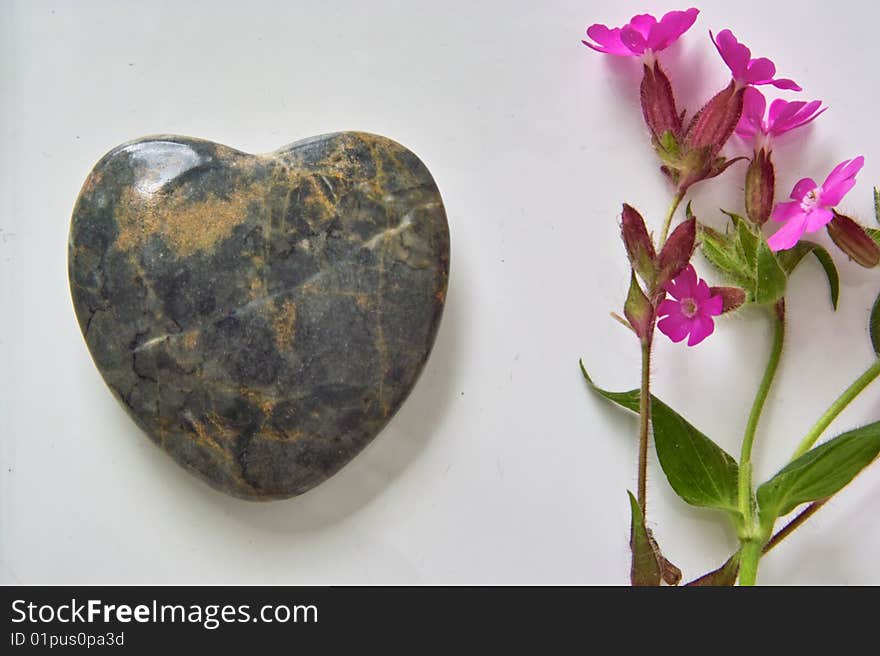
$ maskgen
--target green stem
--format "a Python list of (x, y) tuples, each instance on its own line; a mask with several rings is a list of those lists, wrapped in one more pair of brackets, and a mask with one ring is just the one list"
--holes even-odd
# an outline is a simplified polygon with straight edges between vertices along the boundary
[(780, 299), (774, 309), (774, 339), (769, 359), (766, 366), (764, 374), (756, 394), (748, 419), (743, 439), (739, 468), (738, 486), (740, 511), (743, 517), (743, 526), (747, 532), (753, 527), (752, 512), (751, 468), (751, 455), (758, 424), (770, 389), (778, 367), (784, 342), (785, 325), (784, 316), (784, 299)]
[(848, 405), (852, 400), (880, 375), (880, 358), (857, 379), (837, 398), (805, 436), (793, 454), (791, 459), (795, 460), (810, 450), (820, 436), (831, 423)]
[(672, 219), (674, 215), (685, 195), (685, 191), (678, 191), (672, 201), (665, 218), (659, 244), (659, 249), (661, 249), (665, 243), (668, 236), (671, 225)]
[(650, 340), (643, 340), (641, 352), (642, 356), (639, 419), (639, 447), (638, 470), (638, 501), (644, 517), (646, 515), (646, 488), (648, 448), (651, 404), (650, 387), (650, 367), (651, 345)]
[(754, 540), (748, 540), (742, 543), (741, 552), (739, 578), (739, 582), (741, 586), (751, 586), (755, 585), (759, 560), (761, 555), (762, 547), (760, 541)]

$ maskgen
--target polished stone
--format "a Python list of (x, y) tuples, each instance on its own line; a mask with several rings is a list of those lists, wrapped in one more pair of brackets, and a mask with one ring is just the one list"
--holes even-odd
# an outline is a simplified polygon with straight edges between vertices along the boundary
[(387, 423), (411, 391), (432, 347), (445, 300), (449, 258), (448, 228), (440, 194), (427, 168), (414, 154), (391, 140), (370, 134), (345, 132), (304, 140), (267, 155), (249, 155), (214, 143), (182, 137), (153, 137), (125, 144), (105, 155), (87, 178), (74, 210), (69, 241), (69, 275), (75, 310), (89, 350), (104, 379), (140, 427), (179, 464), (222, 492), (249, 499), (274, 499), (298, 495), (327, 479), (360, 452)]

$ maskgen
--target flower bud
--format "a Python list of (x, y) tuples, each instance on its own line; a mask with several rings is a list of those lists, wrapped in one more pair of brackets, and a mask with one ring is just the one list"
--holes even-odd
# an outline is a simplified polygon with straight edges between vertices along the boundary
[(850, 218), (834, 211), (834, 217), (826, 226), (829, 235), (836, 245), (853, 260), (860, 265), (867, 268), (871, 268), (880, 264), (880, 247), (864, 228)]
[(732, 80), (731, 84), (714, 96), (693, 118), (687, 129), (685, 136), (685, 147), (689, 150), (709, 149), (713, 156), (717, 154), (733, 133), (740, 119), (743, 109), (744, 88), (738, 88)]
[(694, 252), (696, 232), (696, 218), (691, 218), (678, 225), (669, 237), (658, 258), (658, 270), (656, 283), (658, 289), (674, 278), (687, 266)]
[(641, 85), (641, 102), (644, 118), (655, 139), (662, 140), (665, 133), (669, 132), (676, 137), (680, 134), (682, 125), (681, 116), (677, 112), (671, 83), (657, 60), (652, 63), (646, 62), (644, 66), (644, 74)]
[(724, 286), (718, 287), (713, 286), (709, 289), (713, 296), (722, 296), (722, 315), (734, 311), (744, 304), (746, 297), (745, 291), (737, 287), (726, 287)]
[(770, 153), (760, 147), (754, 154), (746, 173), (745, 190), (745, 205), (748, 218), (757, 225), (763, 225), (769, 218), (773, 209), (775, 194), (775, 172)]
[(645, 282), (649, 288), (653, 287), (656, 276), (656, 255), (654, 246), (642, 216), (630, 205), (624, 203), (621, 224), (621, 234), (631, 266)]
[(624, 307), (624, 313), (629, 323), (638, 337), (644, 342), (649, 342), (652, 335), (655, 316), (654, 307), (637, 282), (635, 272), (631, 270), (631, 278), (630, 287)]

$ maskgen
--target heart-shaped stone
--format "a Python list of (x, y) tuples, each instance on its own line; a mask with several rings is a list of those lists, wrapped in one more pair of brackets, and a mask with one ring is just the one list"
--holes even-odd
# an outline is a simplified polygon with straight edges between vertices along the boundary
[(335, 473), (369, 443), (398, 409), (414, 385), (434, 341), (444, 303), (448, 276), (449, 234), (440, 194), (427, 168), (413, 153), (388, 138), (346, 131), (304, 140), (267, 155), (250, 155), (207, 141), (172, 136), (143, 139), (116, 147), (97, 164), (85, 182), (73, 213), (69, 245), (69, 276), (75, 310), (89, 350), (105, 380), (139, 426), (179, 464), (223, 492), (249, 499), (277, 499), (301, 494)]

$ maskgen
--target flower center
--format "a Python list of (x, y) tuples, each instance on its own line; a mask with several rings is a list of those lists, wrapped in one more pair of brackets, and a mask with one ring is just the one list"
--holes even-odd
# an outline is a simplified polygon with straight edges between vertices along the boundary
[(695, 301), (691, 298), (683, 298), (680, 303), (682, 312), (686, 318), (690, 319), (694, 317), (697, 313), (697, 305)]
[(814, 210), (818, 205), (820, 196), (823, 188), (819, 186), (810, 191), (802, 198), (800, 206), (803, 212), (808, 213)]

